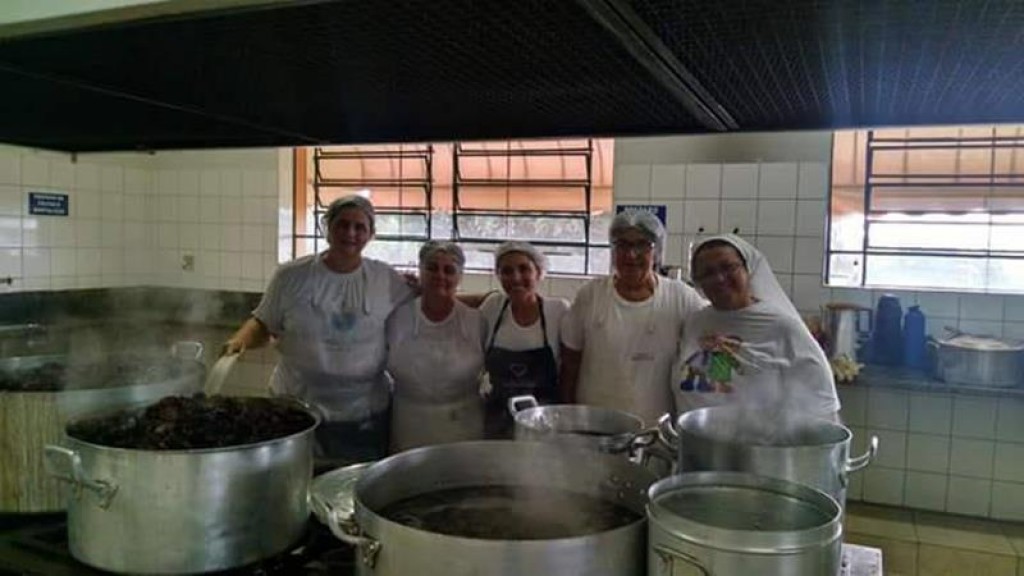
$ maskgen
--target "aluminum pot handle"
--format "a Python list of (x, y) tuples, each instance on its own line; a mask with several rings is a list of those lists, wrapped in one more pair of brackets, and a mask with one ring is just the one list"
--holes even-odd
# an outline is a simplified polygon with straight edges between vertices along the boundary
[[(700, 563), (698, 559), (685, 553), (673, 549), (663, 545), (654, 545), (653, 550), (660, 560), (658, 572), (658, 576), (711, 576), (707, 569)], [(676, 560), (682, 561), (686, 565), (680, 566), (676, 566)]]
[(98, 498), (98, 504), (101, 509), (108, 509), (118, 490), (118, 486), (111, 482), (87, 477), (82, 466), (81, 459), (79, 452), (55, 445), (48, 445), (44, 447), (45, 457), (44, 464), (48, 474), (58, 480), (72, 484), (75, 496), (78, 496), (83, 488), (94, 492)]
[(326, 511), (327, 523), (330, 530), (335, 537), (358, 550), (361, 562), (369, 569), (374, 569), (381, 546), (380, 542), (364, 535), (353, 514), (343, 514), (326, 500), (311, 492), (309, 497), (313, 506)]
[(666, 413), (660, 417), (657, 424), (657, 428), (659, 432), (659, 437), (665, 444), (671, 448), (676, 449), (679, 443), (679, 435), (673, 424), (671, 413)]
[(202, 361), (204, 350), (204, 345), (198, 341), (180, 341), (174, 343), (171, 348), (171, 353), (173, 357), (178, 359)]
[(867, 452), (860, 456), (848, 460), (845, 467), (845, 472), (848, 473), (856, 472), (866, 467), (872, 462), (878, 451), (879, 441), (877, 436), (872, 436), (869, 445)]
[(539, 404), (534, 396), (530, 395), (523, 395), (519, 396), (514, 396), (508, 400), (508, 409), (513, 418), (517, 413), (526, 409), (534, 408), (539, 406)]

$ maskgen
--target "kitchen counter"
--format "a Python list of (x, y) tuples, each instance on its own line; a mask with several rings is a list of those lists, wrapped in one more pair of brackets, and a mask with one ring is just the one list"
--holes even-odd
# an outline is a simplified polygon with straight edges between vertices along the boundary
[(899, 367), (893, 367), (874, 365), (866, 365), (852, 383), (841, 383), (836, 386), (859, 386), (873, 388), (883, 388), (913, 391), (975, 396), (1024, 398), (1024, 387), (995, 387), (971, 386), (956, 384), (948, 384), (936, 379), (925, 371)]

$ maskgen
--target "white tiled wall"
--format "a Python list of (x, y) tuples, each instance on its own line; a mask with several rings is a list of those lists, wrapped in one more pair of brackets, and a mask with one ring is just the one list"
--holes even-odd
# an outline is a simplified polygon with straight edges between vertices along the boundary
[[(0, 292), (146, 285), (260, 291), (277, 262), (280, 172), (284, 167), (278, 150), (187, 152), (162, 152), (155, 155), (117, 154), (85, 154), (73, 161), (70, 155), (6, 146), (0, 147), (0, 278), (12, 277), (12, 284), (0, 284)], [(28, 193), (35, 191), (68, 194), (69, 217), (28, 215)], [(185, 256), (193, 257), (193, 270), (185, 270)]]
[[(111, 287), (145, 283), (150, 241), (146, 225), (147, 215), (144, 208), (151, 192), (150, 170), (152, 157), (132, 154), (105, 154), (84, 156), (74, 163), (69, 155), (0, 145), (0, 278), (13, 278), (10, 284), (0, 284), (0, 293), (13, 291)], [(29, 215), (28, 211), (29, 192), (50, 192), (67, 194), (69, 198), (69, 217)]]
[[(150, 215), (153, 226), (153, 274), (155, 283), (162, 286), (255, 291), (262, 291), (278, 262), (279, 167), (278, 163), (279, 149), (247, 151), (220, 151), (159, 153), (153, 175), (155, 192)], [(189, 256), (194, 260), (190, 271), (185, 263)]]
[(874, 463), (865, 470), (852, 476), (848, 497), (855, 500), (1009, 520), (1024, 520), (1024, 422), (1024, 400), (841, 386), (840, 391), (844, 419), (854, 433), (854, 453), (861, 454), (871, 436), (880, 438), (880, 450)]

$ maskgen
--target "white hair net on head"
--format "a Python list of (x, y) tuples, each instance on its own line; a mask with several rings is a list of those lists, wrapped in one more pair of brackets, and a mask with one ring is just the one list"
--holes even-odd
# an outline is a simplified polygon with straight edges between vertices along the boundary
[(516, 241), (508, 241), (501, 244), (497, 249), (495, 255), (495, 270), (497, 273), (501, 259), (506, 255), (512, 253), (521, 253), (527, 256), (534, 264), (537, 268), (539, 273), (542, 274), (547, 270), (547, 264), (546, 257), (534, 246), (528, 242)]
[(375, 210), (372, 203), (366, 198), (356, 194), (352, 194), (337, 199), (331, 202), (326, 211), (322, 219), (324, 233), (329, 233), (330, 226), (343, 209), (348, 208), (357, 208), (363, 211), (366, 215), (369, 221), (371, 232), (375, 232)]
[(628, 230), (637, 230), (646, 236), (654, 245), (655, 266), (661, 263), (666, 232), (662, 223), (653, 213), (641, 210), (626, 210), (615, 215), (609, 227), (609, 237), (612, 242), (622, 233)]
[(443, 253), (448, 255), (454, 259), (460, 275), (463, 271), (465, 263), (465, 256), (463, 250), (455, 242), (431, 240), (424, 243), (419, 251), (419, 266), (422, 268), (436, 253)]

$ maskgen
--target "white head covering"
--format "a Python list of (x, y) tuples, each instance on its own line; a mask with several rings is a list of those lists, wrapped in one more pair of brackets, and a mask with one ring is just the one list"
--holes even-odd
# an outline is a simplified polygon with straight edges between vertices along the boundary
[(510, 253), (521, 253), (527, 256), (534, 264), (537, 268), (540, 276), (542, 277), (547, 268), (547, 264), (546, 257), (534, 246), (528, 242), (516, 241), (508, 241), (501, 244), (497, 249), (495, 255), (495, 272), (497, 272), (499, 263), (502, 257)]
[(660, 220), (652, 213), (641, 210), (626, 210), (615, 215), (609, 227), (609, 237), (613, 242), (621, 232), (631, 229), (638, 230), (648, 238), (654, 245), (654, 266), (659, 266), (663, 259), (663, 250), (666, 232)]
[(365, 197), (355, 194), (351, 194), (337, 199), (331, 202), (322, 218), (322, 224), (324, 233), (328, 233), (330, 229), (330, 225), (343, 209), (348, 208), (357, 208), (365, 213), (369, 221), (371, 232), (375, 232), (375, 210), (372, 203)]
[(459, 273), (462, 274), (465, 264), (465, 256), (463, 250), (456, 243), (448, 241), (431, 240), (424, 243), (419, 250), (419, 265), (421, 270), (433, 256), (438, 253), (443, 253), (454, 259)]
[(752, 295), (760, 300), (772, 303), (788, 314), (800, 319), (799, 313), (786, 294), (773, 272), (767, 259), (761, 252), (745, 240), (734, 234), (723, 234), (706, 237), (702, 239), (694, 246), (690, 266), (691, 274), (693, 269), (694, 259), (701, 247), (711, 242), (725, 243), (733, 247), (739, 254), (743, 260), (750, 279), (750, 290)]

